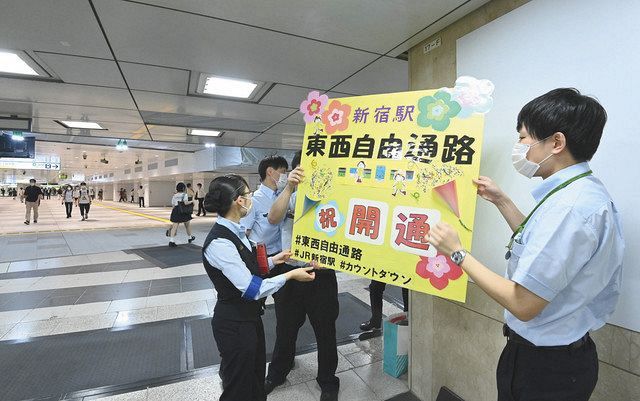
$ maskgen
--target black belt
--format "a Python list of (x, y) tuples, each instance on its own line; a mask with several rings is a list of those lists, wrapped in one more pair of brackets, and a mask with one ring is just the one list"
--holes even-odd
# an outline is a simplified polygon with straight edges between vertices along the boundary
[(508, 326), (509, 325), (503, 324), (503, 335), (510, 341), (519, 344), (529, 346), (529, 347), (547, 350), (573, 350), (578, 349), (584, 346), (588, 341), (590, 337), (588, 332), (582, 337), (578, 340), (570, 344), (561, 346), (537, 346), (531, 342), (519, 335)]

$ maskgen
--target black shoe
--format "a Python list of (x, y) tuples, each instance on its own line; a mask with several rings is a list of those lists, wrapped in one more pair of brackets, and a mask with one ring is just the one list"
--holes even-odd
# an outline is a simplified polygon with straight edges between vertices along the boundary
[(333, 390), (329, 391), (323, 391), (321, 394), (320, 401), (338, 401), (338, 390)]
[(34, 224), (37, 223), (37, 220), (34, 220)]
[(196, 214), (196, 216), (200, 216), (200, 214)]
[(166, 237), (170, 237), (170, 229), (167, 229), (165, 233)]
[(196, 239), (195, 236), (191, 236), (188, 240), (189, 245), (191, 243)]
[(381, 326), (379, 323), (378, 325), (374, 324), (371, 320), (369, 321), (367, 321), (360, 324), (360, 329), (363, 331), (367, 331), (380, 330)]
[(177, 244), (174, 242), (169, 242), (169, 246), (172, 247), (177, 247)]
[(275, 383), (269, 379), (265, 379), (264, 388), (265, 395), (267, 395), (271, 393), (275, 388), (283, 384), (284, 382), (279, 383)]
[(29, 221), (25, 221), (24, 223), (25, 225), (29, 225), (31, 223)]

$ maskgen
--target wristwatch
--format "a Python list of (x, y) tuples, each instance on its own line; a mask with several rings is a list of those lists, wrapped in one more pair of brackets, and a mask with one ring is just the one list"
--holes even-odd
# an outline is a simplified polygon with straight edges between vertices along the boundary
[(460, 266), (467, 254), (467, 250), (462, 249), (454, 252), (451, 255), (451, 259), (456, 265)]

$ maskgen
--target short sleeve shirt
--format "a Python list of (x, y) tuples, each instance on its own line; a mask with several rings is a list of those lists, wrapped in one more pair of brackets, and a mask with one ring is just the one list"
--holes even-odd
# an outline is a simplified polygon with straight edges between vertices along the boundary
[[(624, 248), (624, 241), (620, 216), (611, 198), (601, 181), (592, 175), (576, 181), (552, 195), (538, 208), (527, 223), (521, 236), (514, 243), (506, 274), (508, 278), (549, 302), (539, 315), (527, 322), (520, 321), (508, 311), (504, 311), (506, 323), (521, 336), (539, 346), (567, 345), (579, 339), (587, 332), (602, 327), (614, 311), (619, 296)], [(572, 178), (589, 170), (588, 163), (580, 163), (566, 168), (549, 177), (532, 192), (537, 203), (554, 188)]]

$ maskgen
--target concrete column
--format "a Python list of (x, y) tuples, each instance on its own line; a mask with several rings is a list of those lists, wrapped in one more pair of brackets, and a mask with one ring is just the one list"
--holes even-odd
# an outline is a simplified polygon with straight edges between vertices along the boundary
[(176, 181), (150, 181), (146, 189), (146, 192), (148, 195), (147, 199), (145, 199), (147, 206), (156, 207), (171, 206), (171, 199), (175, 191)]
[(105, 184), (100, 188), (98, 188), (103, 190), (103, 200), (107, 200), (112, 201), (114, 200), (114, 194), (113, 190), (114, 186), (113, 184)]

